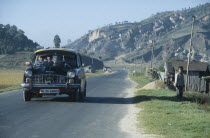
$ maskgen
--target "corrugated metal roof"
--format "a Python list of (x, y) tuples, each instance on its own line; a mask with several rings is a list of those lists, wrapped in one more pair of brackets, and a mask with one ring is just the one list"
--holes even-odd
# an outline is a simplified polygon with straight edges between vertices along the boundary
[[(204, 62), (194, 61), (192, 61), (190, 62), (189, 71), (204, 71), (204, 72), (208, 70), (209, 72), (209, 67), (210, 67), (208, 63)], [(185, 61), (174, 61), (172, 62), (166, 62), (166, 67), (167, 67), (169, 72), (173, 72), (173, 70), (177, 70), (179, 66), (182, 66), (184, 71), (188, 70), (187, 69), (187, 62)]]

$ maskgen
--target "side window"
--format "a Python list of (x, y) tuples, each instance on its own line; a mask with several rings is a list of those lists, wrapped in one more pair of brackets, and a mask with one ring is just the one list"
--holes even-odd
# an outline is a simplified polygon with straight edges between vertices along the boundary
[(78, 67), (81, 67), (81, 62), (80, 57), (81, 56), (77, 55), (77, 61)]
[(79, 56), (80, 60), (80, 63), (82, 67), (83, 62), (82, 64), (82, 60), (81, 56)]

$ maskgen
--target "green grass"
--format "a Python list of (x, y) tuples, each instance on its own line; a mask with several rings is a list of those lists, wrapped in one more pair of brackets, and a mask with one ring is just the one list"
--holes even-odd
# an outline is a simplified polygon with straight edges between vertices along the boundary
[(15, 69), (0, 69), (0, 93), (3, 92), (9, 91), (17, 89), (18, 89), (22, 88), (20, 86), (20, 84), (22, 81), (24, 71), (23, 70)]
[(14, 90), (21, 89), (23, 87), (16, 85), (18, 86), (11, 86), (4, 88), (0, 89), (0, 93), (5, 92), (11, 91)]
[[(186, 101), (185, 99), (181, 100), (177, 100), (175, 96), (175, 91), (166, 90), (162, 89), (163, 90), (141, 90), (136, 92), (135, 102), (137, 107), (142, 109), (144, 109), (137, 114), (138, 120), (138, 127), (143, 128), (145, 133), (156, 134), (162, 137), (172, 137), (170, 138), (178, 137), (200, 137), (204, 138), (210, 137), (210, 111), (209, 107), (205, 109), (204, 105), (199, 104), (194, 102)], [(138, 87), (141, 87), (151, 80), (143, 76), (131, 76), (131, 78), (139, 84)]]
[(154, 81), (153, 80), (152, 78), (142, 75), (140, 76), (132, 76), (130, 72), (130, 78), (136, 82), (137, 82), (138, 86), (137, 84), (137, 88), (141, 88), (150, 82)]

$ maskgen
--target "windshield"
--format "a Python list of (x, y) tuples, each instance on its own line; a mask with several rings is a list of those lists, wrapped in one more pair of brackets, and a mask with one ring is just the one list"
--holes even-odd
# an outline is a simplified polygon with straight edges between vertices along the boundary
[(67, 64), (72, 67), (77, 67), (77, 60), (76, 55), (71, 54), (65, 55), (58, 54), (54, 53), (45, 53), (41, 54), (37, 54), (34, 62), (34, 65), (39, 66), (52, 65), (50, 66), (55, 65)]

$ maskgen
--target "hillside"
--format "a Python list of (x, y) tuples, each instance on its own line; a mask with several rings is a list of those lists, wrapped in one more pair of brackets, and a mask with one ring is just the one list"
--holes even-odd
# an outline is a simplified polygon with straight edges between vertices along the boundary
[(34, 42), (27, 37), (21, 29), (19, 29), (14, 25), (12, 25), (12, 26), (8, 24), (6, 25), (0, 24), (0, 55), (5, 54), (13, 54), (17, 52), (24, 51), (28, 52), (29, 51), (34, 51), (38, 45), (38, 43)]
[(78, 39), (66, 47), (77, 49), (87, 55), (95, 56), (97, 58), (101, 57), (104, 61), (107, 60), (121, 59), (129, 63), (136, 61), (140, 63), (143, 58), (143, 62), (149, 62), (151, 58), (151, 50), (149, 40), (153, 40), (154, 49), (156, 64), (172, 58), (177, 57), (181, 59), (186, 59), (188, 51), (190, 37), (190, 33), (192, 21), (192, 15), (196, 15), (197, 17), (195, 22), (195, 26), (193, 40), (193, 48), (194, 46), (193, 54), (194, 60), (206, 61), (210, 61), (210, 9), (210, 3), (209, 3), (192, 8), (186, 9), (179, 11), (170, 11), (158, 13), (140, 22), (131, 23), (127, 22), (124, 22), (120, 24), (110, 25), (91, 31), (87, 34)]

